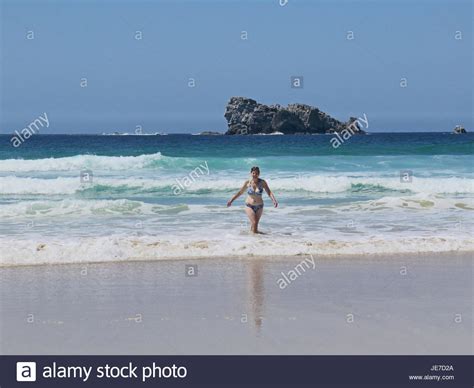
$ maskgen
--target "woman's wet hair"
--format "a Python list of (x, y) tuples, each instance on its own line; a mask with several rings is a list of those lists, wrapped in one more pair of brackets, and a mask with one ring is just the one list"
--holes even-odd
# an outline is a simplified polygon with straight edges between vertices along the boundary
[(255, 166), (251, 168), (250, 173), (254, 172), (252, 171), (257, 171), (258, 174), (260, 174), (260, 170), (258, 166)]

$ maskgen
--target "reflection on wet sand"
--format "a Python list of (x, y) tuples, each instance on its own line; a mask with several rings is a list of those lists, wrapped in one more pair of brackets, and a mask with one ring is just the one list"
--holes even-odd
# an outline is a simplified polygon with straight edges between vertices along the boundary
[(251, 318), (253, 321), (257, 330), (257, 333), (259, 333), (263, 323), (264, 299), (264, 275), (263, 268), (264, 264), (263, 261), (258, 260), (250, 263), (249, 268), (250, 274), (248, 287), (249, 293), (249, 302), (250, 304), (249, 309), (252, 315)]

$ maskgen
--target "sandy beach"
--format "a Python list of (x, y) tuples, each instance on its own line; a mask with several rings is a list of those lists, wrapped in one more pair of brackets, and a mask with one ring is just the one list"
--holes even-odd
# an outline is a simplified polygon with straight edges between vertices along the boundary
[(472, 354), (473, 258), (471, 254), (443, 253), (422, 255), (321, 257), (313, 256), (315, 266), (302, 264), (309, 256), (282, 258), (231, 258), (165, 261), (23, 266), (1, 268), (1, 354)]

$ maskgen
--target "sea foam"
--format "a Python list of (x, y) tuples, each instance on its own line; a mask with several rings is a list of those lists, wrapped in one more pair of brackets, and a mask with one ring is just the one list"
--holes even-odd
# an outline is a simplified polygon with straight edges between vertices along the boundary
[(388, 254), (414, 254), (434, 252), (474, 252), (474, 241), (469, 239), (430, 237), (419, 237), (390, 239), (374, 237), (368, 240), (298, 239), (280, 236), (264, 236), (260, 239), (245, 235), (238, 239), (225, 232), (219, 239), (165, 239), (154, 237), (125, 237), (121, 235), (75, 239), (55, 239), (41, 238), (25, 240), (0, 238), (0, 266), (105, 262), (148, 260), (152, 261), (167, 260), (177, 260), (219, 257), (254, 258), (263, 257), (272, 258), (311, 255), (316, 258), (324, 256), (371, 255)]
[[(298, 193), (383, 193), (391, 191), (397, 192), (435, 194), (474, 194), (474, 180), (464, 177), (415, 178), (411, 183), (401, 183), (399, 177), (349, 176), (310, 175), (302, 177), (286, 178), (276, 176), (266, 180), (274, 192)], [(37, 178), (12, 176), (12, 175), (0, 177), (0, 194), (18, 195), (33, 194), (48, 194), (65, 195), (90, 191), (103, 194), (125, 194), (129, 192), (133, 194), (161, 192), (165, 195), (171, 195), (177, 182), (175, 178), (157, 175), (155, 179), (133, 177), (111, 177), (95, 174), (92, 184), (82, 184), (78, 177)], [(235, 178), (231, 179), (210, 173), (209, 177), (200, 177), (183, 192), (207, 195), (214, 193), (226, 193), (238, 190), (246, 180)]]

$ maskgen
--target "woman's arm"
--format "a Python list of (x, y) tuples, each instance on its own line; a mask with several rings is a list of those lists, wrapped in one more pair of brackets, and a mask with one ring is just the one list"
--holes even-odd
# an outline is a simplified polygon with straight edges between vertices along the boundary
[(227, 207), (230, 207), (233, 201), (239, 197), (246, 189), (248, 184), (248, 181), (245, 181), (242, 187), (232, 198), (232, 199), (227, 202)]
[(268, 195), (272, 200), (273, 201), (274, 207), (278, 207), (278, 203), (274, 195), (270, 189), (268, 185), (264, 179), (263, 182), (263, 187), (267, 193)]

